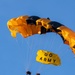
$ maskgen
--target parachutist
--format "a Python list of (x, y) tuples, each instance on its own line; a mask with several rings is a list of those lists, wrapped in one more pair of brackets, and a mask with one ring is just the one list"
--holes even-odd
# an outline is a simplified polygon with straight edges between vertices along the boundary
[(38, 75), (40, 75), (40, 73), (35, 74)]
[(47, 17), (48, 20), (51, 20), (49, 19), (51, 18)]
[(31, 75), (31, 73), (32, 72), (28, 71), (27, 70), (26, 75)]

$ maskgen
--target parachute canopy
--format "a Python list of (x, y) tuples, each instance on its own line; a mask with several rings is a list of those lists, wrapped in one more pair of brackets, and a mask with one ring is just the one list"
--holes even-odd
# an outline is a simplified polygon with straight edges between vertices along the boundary
[(44, 50), (38, 50), (37, 52), (36, 61), (44, 64), (52, 64), (57, 66), (61, 64), (61, 63), (60, 59), (58, 55), (48, 51)]
[(48, 18), (41, 18), (37, 16), (30, 16), (26, 15), (24, 16), (18, 16), (20, 17), (10, 19), (7, 23), (7, 26), (10, 32), (11, 32), (11, 36), (15, 38), (16, 38), (16, 34), (19, 33), (25, 38), (26, 38), (35, 34), (44, 34), (50, 32), (54, 32), (60, 35), (64, 43), (65, 44), (69, 45), (75, 55), (75, 32), (70, 29), (64, 25), (58, 22), (54, 21), (52, 21)]

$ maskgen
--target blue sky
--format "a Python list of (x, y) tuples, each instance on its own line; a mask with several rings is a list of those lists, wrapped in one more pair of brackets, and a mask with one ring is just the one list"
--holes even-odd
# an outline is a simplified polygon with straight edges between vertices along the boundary
[[(25, 75), (25, 73), (27, 69), (31, 71), (32, 73), (32, 75), (34, 75), (38, 72), (42, 73), (40, 74), (43, 75), (74, 75), (75, 73), (75, 60), (74, 55), (68, 45), (63, 44), (62, 40), (59, 35), (58, 35), (54, 33), (48, 33), (44, 35), (34, 35), (30, 37), (26, 38), (24, 38), (19, 34), (18, 34), (16, 39), (12, 38), (9, 31), (7, 27), (7, 22), (9, 19), (23, 15), (27, 15), (31, 16), (32, 15), (36, 15), (42, 17), (49, 17), (51, 20), (60, 22), (61, 23), (65, 25), (71, 29), (75, 31), (75, 0), (0, 0), (0, 75)], [(36, 53), (39, 49), (42, 49), (50, 51), (55, 53), (58, 54), (61, 60), (61, 64), (60, 66), (46, 65), (39, 63), (35, 61)]]

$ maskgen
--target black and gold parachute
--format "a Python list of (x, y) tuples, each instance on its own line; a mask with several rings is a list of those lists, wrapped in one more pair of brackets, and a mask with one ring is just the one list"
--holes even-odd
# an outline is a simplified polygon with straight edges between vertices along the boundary
[(20, 17), (10, 19), (7, 23), (7, 26), (10, 32), (11, 32), (11, 36), (15, 38), (16, 38), (16, 34), (19, 33), (25, 38), (26, 38), (35, 34), (43, 34), (51, 32), (54, 32), (60, 35), (64, 43), (65, 44), (69, 45), (75, 55), (75, 32), (71, 30), (71, 29), (60, 23), (55, 21), (52, 21), (48, 18), (41, 18), (37, 16), (30, 16), (26, 15), (24, 16), (18, 16)]

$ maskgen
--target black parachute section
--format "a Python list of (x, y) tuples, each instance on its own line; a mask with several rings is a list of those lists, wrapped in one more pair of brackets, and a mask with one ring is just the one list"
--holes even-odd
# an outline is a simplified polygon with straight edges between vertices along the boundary
[(53, 28), (55, 32), (59, 32), (60, 30), (57, 29), (58, 27), (63, 26), (64, 26), (64, 25), (60, 23), (55, 21), (50, 21), (52, 22), (47, 23), (52, 26), (52, 30)]
[(26, 20), (27, 24), (32, 24), (36, 25), (36, 20), (40, 19), (40, 17), (36, 16), (31, 16)]

